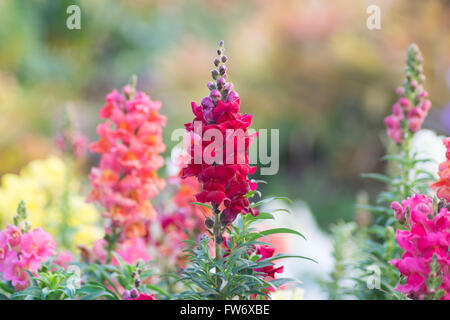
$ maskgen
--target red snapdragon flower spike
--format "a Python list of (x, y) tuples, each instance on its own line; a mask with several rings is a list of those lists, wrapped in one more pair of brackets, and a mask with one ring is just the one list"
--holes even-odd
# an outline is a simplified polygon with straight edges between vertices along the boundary
[[(273, 256), (275, 251), (275, 248), (267, 245), (261, 245), (256, 247), (256, 254), (261, 255), (261, 258), (257, 260), (260, 261), (269, 258)], [(271, 266), (267, 266), (262, 268), (255, 269), (255, 271), (264, 273), (267, 277), (274, 278), (275, 278), (275, 273), (282, 273), (284, 268), (284, 266), (277, 267), (275, 268), (272, 264)]]
[(110, 219), (113, 226), (120, 227), (122, 240), (129, 238), (146, 236), (146, 230), (145, 223), (155, 216), (155, 212), (148, 200), (157, 195), (166, 183), (156, 175), (157, 170), (165, 163), (160, 154), (165, 150), (165, 146), (162, 142), (162, 128), (166, 122), (166, 118), (158, 113), (161, 106), (160, 101), (153, 101), (143, 92), (135, 92), (134, 87), (125, 86), (121, 92), (114, 90), (106, 96), (106, 103), (99, 113), (100, 117), (107, 120), (97, 126), (97, 133), (101, 138), (90, 145), (90, 150), (101, 154), (99, 166), (91, 169), (89, 177), (93, 188), (87, 200), (99, 202), (105, 209), (104, 216)]
[(442, 162), (439, 166), (439, 172), (438, 170), (439, 180), (431, 185), (431, 188), (436, 189), (436, 196), (441, 199), (446, 200), (444, 201), (450, 202), (450, 138), (446, 138), (443, 142), (447, 150), (446, 155), (446, 161)]
[(398, 144), (402, 143), (409, 132), (413, 133), (419, 130), (431, 106), (431, 102), (427, 99), (428, 93), (424, 89), (422, 84), (425, 78), (422, 71), (422, 58), (421, 53), (417, 45), (413, 44), (408, 48), (407, 59), (407, 65), (405, 73), (406, 76), (402, 87), (399, 87), (396, 91), (399, 96), (398, 101), (392, 106), (392, 114), (388, 116), (384, 119), (388, 135)]
[[(250, 255), (255, 254), (261, 257), (256, 261), (261, 261), (265, 259), (269, 258), (273, 256), (275, 252), (275, 248), (271, 246), (267, 245), (256, 245), (249, 248), (247, 252)], [(274, 265), (254, 269), (255, 272), (262, 273), (265, 277), (269, 277), (270, 279), (274, 279), (276, 273), (282, 273), (284, 269), (284, 266), (275, 267)], [(234, 247), (232, 239), (227, 239), (225, 236), (223, 244), (225, 248), (223, 256), (224, 258), (228, 256), (231, 250), (230, 245)]]
[(139, 293), (135, 288), (133, 289), (128, 291), (128, 290), (124, 292), (124, 296), (123, 299), (126, 300), (155, 300), (155, 298), (153, 294), (149, 295), (144, 293)]
[(155, 298), (153, 294), (150, 295), (141, 293), (137, 298), (131, 300), (155, 300)]
[[(256, 215), (257, 211), (251, 208), (248, 199), (244, 197), (250, 190), (255, 190), (257, 185), (247, 177), (256, 171), (256, 167), (249, 167), (248, 148), (252, 137), (248, 132), (248, 128), (251, 124), (252, 115), (240, 114), (240, 99), (232, 83), (226, 82), (227, 74), (227, 68), (223, 63), (228, 60), (223, 54), (223, 42), (218, 50), (219, 58), (215, 60), (215, 66), (220, 68), (212, 71), (214, 82), (209, 82), (210, 95), (202, 99), (200, 106), (192, 101), (192, 110), (195, 116), (194, 121), (184, 125), (191, 140), (191, 144), (188, 150), (190, 157), (190, 162), (182, 171), (182, 178), (195, 176), (202, 185), (202, 191), (196, 195), (197, 201), (204, 203), (211, 203), (215, 209), (224, 204), (225, 208), (221, 215), (221, 223), (226, 224), (232, 223), (239, 213), (245, 214), (249, 213)], [(222, 135), (220, 141), (204, 139), (200, 139), (201, 134), (196, 129), (200, 124), (202, 132), (214, 130)], [(197, 146), (201, 148), (201, 160), (196, 154)], [(213, 159), (206, 158), (210, 152)]]
[[(442, 276), (442, 283), (438, 288), (444, 291), (443, 299), (450, 299), (450, 212), (445, 208), (441, 208), (437, 214), (434, 213), (433, 199), (423, 195), (414, 195), (403, 201), (401, 206), (397, 203), (392, 206), (395, 212), (396, 216), (400, 216), (407, 224), (407, 230), (397, 230), (396, 238), (399, 245), (405, 251), (401, 259), (395, 259), (389, 262), (393, 265), (406, 277), (406, 283), (396, 286), (397, 290), (406, 294), (411, 298), (419, 299), (423, 299), (430, 296), (432, 288), (428, 288), (427, 281), (432, 277)], [(431, 274), (431, 265), (435, 257), (439, 267), (438, 274)]]

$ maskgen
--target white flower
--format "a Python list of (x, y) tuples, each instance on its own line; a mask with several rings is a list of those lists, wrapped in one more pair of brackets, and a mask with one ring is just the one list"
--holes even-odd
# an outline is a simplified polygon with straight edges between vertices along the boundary
[(316, 260), (318, 263), (307, 260), (293, 258), (289, 259), (280, 260), (277, 264), (284, 266), (284, 271), (279, 277), (290, 277), (302, 280), (302, 286), (305, 290), (306, 294), (306, 299), (326, 299), (327, 297), (316, 281), (321, 279), (332, 271), (334, 263), (332, 255), (333, 246), (329, 235), (318, 227), (314, 217), (309, 208), (303, 201), (297, 201), (291, 206), (281, 201), (273, 201), (260, 210), (266, 212), (279, 208), (289, 209), (292, 213), (280, 212), (274, 212), (276, 220), (268, 220), (262, 225), (262, 229), (286, 227), (297, 231), (303, 234), (307, 240), (302, 239), (298, 236), (289, 234), (282, 234), (270, 239), (278, 250), (281, 246), (281, 252), (291, 254), (304, 256)]
[[(445, 156), (446, 150), (442, 142), (445, 137), (443, 136), (438, 136), (434, 131), (426, 129), (422, 129), (415, 134), (412, 140), (412, 150), (417, 153), (417, 159), (430, 159), (433, 160), (425, 163), (421, 162), (417, 163), (416, 167), (421, 170), (424, 170), (434, 175), (438, 180), (438, 169), (439, 163), (445, 161)], [(420, 174), (419, 174), (417, 178), (420, 178)]]

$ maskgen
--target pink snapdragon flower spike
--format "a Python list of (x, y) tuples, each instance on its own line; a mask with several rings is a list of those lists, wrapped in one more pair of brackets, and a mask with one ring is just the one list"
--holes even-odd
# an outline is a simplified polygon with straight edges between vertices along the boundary
[(11, 252), (10, 247), (8, 243), (8, 238), (5, 232), (0, 232), (0, 273), (2, 273), (6, 265), (5, 261), (7, 260), (9, 252), (10, 253)]
[(139, 260), (148, 261), (151, 259), (147, 251), (146, 243), (143, 238), (130, 238), (120, 244), (116, 252), (126, 263), (132, 264)]
[[(406, 229), (402, 230), (398, 229), (396, 236), (397, 241), (400, 247), (405, 251), (401, 259), (395, 259), (389, 262), (395, 266), (406, 279), (406, 283), (400, 284), (396, 287), (397, 290), (404, 293), (409, 297), (415, 299), (426, 299), (433, 298), (437, 291), (441, 291), (441, 299), (450, 299), (450, 255), (449, 251), (450, 245), (450, 213), (445, 207), (439, 208), (436, 214), (434, 208), (433, 199), (423, 195), (414, 195), (403, 201), (401, 206), (397, 203), (393, 203), (392, 207), (395, 212), (396, 216), (402, 216), (402, 221), (406, 222)], [(437, 288), (431, 287), (433, 283), (439, 283)], [(441, 281), (436, 282), (436, 278)]]
[(110, 220), (110, 227), (120, 234), (120, 241), (124, 241), (130, 238), (147, 236), (147, 223), (155, 217), (155, 212), (149, 200), (157, 195), (165, 185), (164, 180), (158, 177), (157, 170), (164, 165), (164, 161), (160, 154), (165, 150), (165, 146), (162, 142), (162, 128), (166, 122), (166, 118), (158, 113), (161, 106), (161, 102), (153, 100), (143, 92), (135, 91), (134, 86), (126, 85), (121, 92), (114, 90), (106, 96), (106, 103), (99, 113), (100, 117), (107, 120), (97, 126), (97, 133), (100, 139), (90, 145), (90, 150), (101, 154), (100, 164), (92, 169), (89, 177), (93, 188), (87, 200), (99, 202), (104, 208), (103, 215)]
[(3, 279), (11, 281), (12, 286), (18, 291), (21, 291), (27, 288), (29, 283), (29, 276), (25, 270), (33, 271), (27, 265), (27, 261), (19, 258), (18, 252), (12, 251), (14, 252), (9, 252), (5, 261), (5, 266), (1, 269), (3, 269), (2, 274)]
[(64, 123), (63, 125), (62, 132), (55, 138), (56, 145), (61, 152), (71, 155), (74, 159), (82, 157), (85, 153), (87, 149), (89, 142), (86, 136), (83, 135), (77, 128), (73, 109), (69, 105), (65, 111)]
[[(214, 81), (207, 84), (210, 94), (202, 99), (199, 105), (192, 101), (192, 110), (195, 116), (193, 121), (185, 125), (188, 134), (191, 138), (191, 143), (188, 152), (190, 159), (182, 174), (183, 178), (195, 176), (202, 185), (202, 190), (196, 196), (197, 201), (204, 203), (210, 203), (216, 211), (221, 206), (225, 207), (220, 216), (223, 225), (230, 224), (240, 214), (250, 213), (256, 215), (257, 211), (250, 207), (249, 200), (244, 196), (251, 190), (255, 190), (257, 185), (247, 177), (256, 172), (256, 167), (249, 166), (248, 150), (250, 141), (252, 137), (248, 132), (248, 128), (251, 124), (252, 116), (240, 113), (240, 99), (232, 83), (226, 81), (228, 76), (225, 64), (228, 58), (224, 55), (224, 46), (222, 40), (217, 51), (218, 55), (214, 62), (215, 68), (211, 73)], [(200, 125), (203, 133), (215, 131), (221, 133), (221, 140), (203, 138), (200, 149), (200, 155), (197, 149), (195, 139), (199, 140), (200, 133), (195, 130)], [(234, 141), (234, 146), (227, 145), (227, 141)], [(216, 152), (221, 152), (217, 156)]]
[(55, 252), (56, 244), (51, 235), (41, 228), (37, 228), (31, 229), (28, 223), (25, 223), (26, 215), (26, 209), (25, 205), (22, 201), (17, 209), (18, 213), (14, 218), (15, 225), (7, 225), (5, 230), (0, 231), (0, 269), (1, 277), (5, 280), (10, 281), (16, 290), (25, 290), (28, 286), (28, 275), (26, 271), (36, 272), (43, 262), (47, 261)]
[(37, 227), (22, 236), (20, 247), (21, 258), (27, 261), (29, 268), (34, 271), (38, 269), (41, 262), (47, 260), (51, 256), (55, 254), (56, 244), (51, 235), (43, 230), (44, 229)]
[(407, 65), (405, 71), (405, 78), (402, 86), (395, 90), (399, 97), (398, 101), (392, 106), (392, 114), (388, 116), (384, 119), (388, 135), (395, 143), (400, 144), (412, 133), (416, 132), (420, 129), (425, 118), (431, 106), (431, 102), (427, 99), (428, 93), (424, 90), (423, 85), (425, 78), (423, 74), (422, 59), (421, 53), (417, 45), (413, 44), (408, 48), (407, 57)]
[[(124, 241), (118, 243), (115, 249), (115, 253), (121, 257), (126, 263), (132, 264), (139, 260), (146, 262), (152, 259), (147, 250), (147, 244), (143, 238), (135, 238), (131, 238)], [(88, 256), (85, 257), (88, 261), (93, 262), (99, 262), (103, 264), (107, 263), (107, 256), (108, 254), (106, 248), (108, 244), (105, 239), (98, 239), (94, 244), (92, 249), (87, 252)], [(111, 261), (111, 265), (119, 265), (119, 263), (115, 257)]]

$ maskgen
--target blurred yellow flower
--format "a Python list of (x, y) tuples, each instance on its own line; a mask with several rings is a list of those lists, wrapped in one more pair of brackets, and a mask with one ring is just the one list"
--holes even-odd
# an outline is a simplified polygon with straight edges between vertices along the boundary
[(274, 292), (270, 294), (271, 298), (274, 300), (303, 300), (303, 296), (304, 290), (300, 288), (296, 288), (292, 289), (281, 289)]
[(59, 244), (71, 249), (80, 244), (89, 245), (102, 236), (102, 228), (98, 227), (99, 215), (94, 206), (85, 202), (84, 197), (79, 194), (80, 185), (74, 176), (70, 175), (70, 171), (65, 163), (61, 158), (52, 155), (48, 159), (32, 161), (17, 174), (6, 174), (1, 178), (0, 197), (0, 227), (4, 227), (7, 223), (11, 223), (19, 201), (23, 200), (26, 202), (29, 214), (29, 219), (33, 226), (39, 226), (44, 228), (53, 235)]

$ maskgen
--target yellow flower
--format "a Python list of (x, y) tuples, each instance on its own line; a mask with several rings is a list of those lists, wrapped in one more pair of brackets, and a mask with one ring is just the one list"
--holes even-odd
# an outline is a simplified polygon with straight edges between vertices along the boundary
[[(0, 197), (0, 227), (4, 227), (8, 223), (12, 223), (12, 219), (15, 214), (17, 206), (20, 200), (24, 200), (27, 205), (29, 215), (28, 219), (35, 227), (39, 226), (44, 228), (54, 236), (57, 241), (62, 239), (64, 234), (66, 245), (72, 248), (80, 244), (91, 244), (102, 236), (102, 229), (97, 226), (99, 221), (99, 214), (93, 205), (86, 203), (84, 197), (79, 194), (79, 183), (73, 175), (68, 175), (68, 169), (64, 161), (60, 157), (52, 156), (46, 159), (32, 161), (17, 174), (6, 174), (1, 178)], [(63, 196), (67, 193), (66, 204)], [(66, 182), (69, 177), (70, 183)]]
[(99, 239), (103, 238), (104, 234), (103, 228), (97, 227), (99, 226), (90, 225), (86, 225), (84, 226), (79, 228), (74, 232), (73, 237), (73, 243), (76, 244), (81, 244), (89, 246), (92, 246), (95, 241)]

